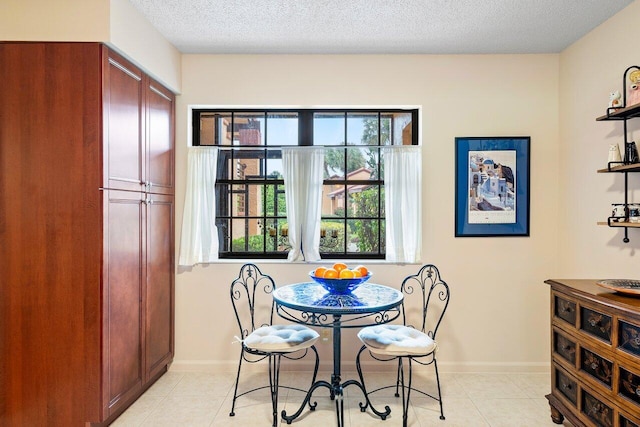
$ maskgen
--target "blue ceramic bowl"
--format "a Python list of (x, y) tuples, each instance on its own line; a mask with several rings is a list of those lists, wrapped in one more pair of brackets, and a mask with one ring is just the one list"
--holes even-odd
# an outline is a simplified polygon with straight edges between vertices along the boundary
[(324, 288), (331, 293), (338, 294), (347, 294), (353, 291), (361, 284), (367, 281), (373, 274), (369, 272), (367, 276), (356, 278), (351, 278), (333, 279), (314, 277), (314, 270), (309, 273), (311, 279), (318, 283)]

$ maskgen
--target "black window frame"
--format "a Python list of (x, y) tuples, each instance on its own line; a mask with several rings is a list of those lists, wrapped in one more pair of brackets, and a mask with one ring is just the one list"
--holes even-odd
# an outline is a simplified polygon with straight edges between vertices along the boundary
[[(418, 145), (419, 124), (418, 120), (419, 108), (414, 108), (266, 108), (192, 108), (192, 146), (215, 146), (220, 148), (218, 160), (218, 178), (216, 182), (216, 225), (225, 232), (219, 233), (219, 258), (224, 259), (287, 259), (288, 251), (269, 251), (267, 247), (267, 224), (271, 221), (286, 221), (286, 212), (278, 212), (277, 192), (284, 193), (284, 180), (280, 178), (268, 178), (265, 170), (261, 174), (262, 178), (253, 177), (231, 178), (219, 179), (221, 167), (228, 174), (229, 165), (236, 165), (236, 160), (250, 158), (281, 158), (281, 148), (292, 145), (269, 145), (268, 140), (267, 118), (270, 113), (297, 114), (298, 120), (298, 146), (320, 146), (329, 149), (345, 149), (343, 179), (323, 179), (323, 185), (343, 186), (345, 195), (349, 195), (348, 186), (359, 185), (376, 186), (378, 190), (378, 216), (348, 216), (346, 200), (343, 217), (338, 218), (321, 215), (321, 224), (328, 220), (343, 223), (343, 246), (341, 251), (321, 252), (321, 259), (374, 259), (385, 260), (386, 256), (384, 245), (383, 224), (385, 220), (382, 193), (384, 183), (381, 167), (381, 149), (386, 145), (381, 145), (381, 135), (382, 119), (385, 115), (402, 114), (411, 114), (411, 145)], [(344, 234), (348, 228), (348, 222), (357, 220), (377, 221), (378, 249), (376, 253), (370, 252), (362, 253), (348, 252), (348, 240)], [(235, 115), (261, 113), (265, 123), (264, 144), (249, 147), (233, 144), (233, 134), (238, 130), (234, 119)], [(347, 140), (348, 124), (347, 117), (358, 114), (377, 114), (378, 122), (378, 145), (350, 145)], [(347, 165), (349, 148), (377, 148), (378, 163), (375, 179), (359, 180), (348, 179)], [(333, 114), (345, 115), (343, 145), (330, 145), (314, 144), (314, 114)], [(231, 145), (209, 144), (201, 145), (201, 120), (203, 115), (218, 114), (231, 114)], [(233, 250), (233, 219), (245, 219), (245, 237), (248, 237), (247, 221), (252, 220), (262, 221), (263, 252), (249, 251), (249, 239), (245, 238), (244, 251)], [(263, 197), (262, 215), (247, 215), (247, 207), (251, 201), (246, 199), (250, 194), (248, 188), (252, 185), (260, 186), (265, 195), (267, 186), (274, 185), (274, 216), (267, 216), (267, 198)], [(229, 193), (244, 192), (245, 215), (241, 217), (233, 215)], [(276, 234), (273, 247), (277, 246), (277, 239), (281, 231), (276, 224)], [(221, 133), (216, 120), (214, 126), (214, 135)], [(229, 215), (219, 215), (224, 209)], [(389, 134), (392, 138), (394, 133), (390, 128)]]

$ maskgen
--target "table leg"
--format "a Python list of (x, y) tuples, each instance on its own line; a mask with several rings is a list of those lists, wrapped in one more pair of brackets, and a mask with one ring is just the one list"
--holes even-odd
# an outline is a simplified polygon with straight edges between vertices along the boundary
[[(331, 376), (331, 383), (323, 380), (316, 381), (309, 390), (299, 409), (293, 415), (287, 415), (285, 409), (281, 413), (282, 419), (289, 424), (301, 414), (304, 408), (311, 398), (313, 392), (320, 387), (325, 387), (329, 389), (331, 399), (335, 401), (337, 423), (338, 427), (344, 427), (344, 410), (343, 391), (346, 386), (355, 385), (363, 392), (367, 403), (364, 405), (360, 403), (361, 411), (364, 411), (368, 405), (383, 421), (390, 412), (389, 406), (385, 407), (386, 411), (382, 413), (374, 409), (370, 402), (363, 386), (359, 381), (353, 380), (349, 380), (344, 383), (341, 382), (341, 315), (333, 315), (333, 373)], [(314, 404), (309, 403), (310, 409), (315, 410), (317, 402), (312, 403)]]

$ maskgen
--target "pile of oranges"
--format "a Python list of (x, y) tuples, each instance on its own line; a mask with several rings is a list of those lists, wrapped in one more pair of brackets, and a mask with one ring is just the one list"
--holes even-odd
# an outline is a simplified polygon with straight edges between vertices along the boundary
[(368, 275), (368, 270), (364, 265), (359, 265), (351, 269), (345, 264), (340, 262), (336, 262), (332, 267), (319, 267), (314, 270), (314, 276), (319, 278), (334, 279), (346, 279), (364, 277)]

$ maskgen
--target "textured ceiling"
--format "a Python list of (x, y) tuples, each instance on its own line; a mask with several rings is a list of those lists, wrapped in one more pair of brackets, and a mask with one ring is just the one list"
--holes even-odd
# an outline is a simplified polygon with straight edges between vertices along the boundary
[(430, 54), (503, 53), (558, 53), (632, 2), (634, 0), (129, 0), (167, 40), (184, 53), (274, 53), (291, 54), (314, 53), (426, 53)]

